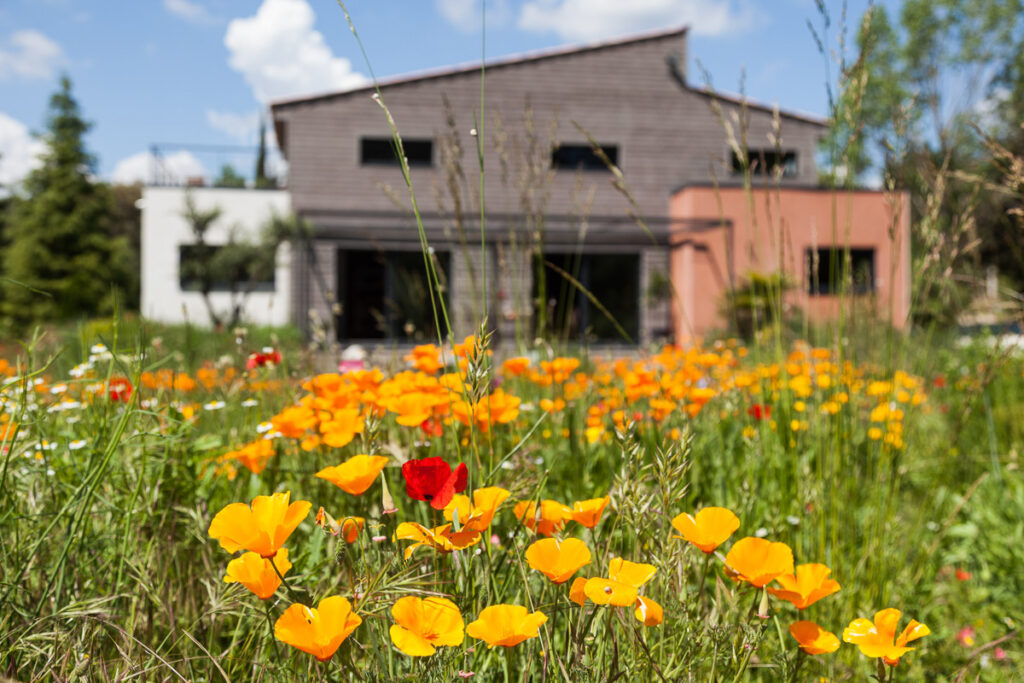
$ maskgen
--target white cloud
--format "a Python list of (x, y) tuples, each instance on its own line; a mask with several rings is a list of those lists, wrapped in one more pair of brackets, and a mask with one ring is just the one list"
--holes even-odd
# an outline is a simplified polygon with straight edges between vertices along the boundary
[(248, 145), (258, 143), (259, 113), (255, 111), (243, 114), (213, 110), (206, 110), (206, 116), (207, 122), (210, 127), (223, 133), (240, 144)]
[(0, 111), (0, 185), (6, 186), (18, 183), (33, 169), (39, 166), (40, 162), (38, 155), (45, 151), (45, 144), (41, 141), (34, 138), (24, 124)]
[[(460, 30), (468, 33), (478, 31), (481, 27), (481, 4), (479, 0), (436, 0), (437, 9), (448, 22)], [(487, 26), (503, 25), (509, 19), (509, 10), (506, 0), (487, 0), (486, 14)]]
[(744, 30), (754, 24), (755, 14), (746, 1), (722, 0), (633, 0), (626, 2), (619, 0), (530, 0), (522, 6), (518, 20), (518, 27), (527, 31), (556, 33), (565, 40), (580, 41), (603, 39), (611, 36), (672, 26), (688, 25), (695, 35), (720, 35)]
[(111, 180), (115, 183), (121, 184), (144, 183), (185, 183), (189, 178), (209, 175), (198, 159), (187, 151), (179, 151), (156, 158), (151, 152), (140, 152), (123, 159), (116, 164), (111, 175)]
[(349, 59), (335, 57), (320, 32), (314, 29), (315, 14), (306, 0), (264, 0), (254, 16), (232, 20), (229, 24), (224, 41), (230, 53), (229, 65), (241, 73), (249, 84), (257, 100), (263, 103), (276, 99), (300, 95), (347, 89), (363, 85), (367, 79), (353, 70)]
[(189, 0), (163, 0), (164, 8), (169, 12), (186, 21), (197, 25), (204, 26), (217, 24), (221, 21), (212, 16), (204, 6), (196, 2)]
[(15, 77), (26, 79), (47, 79), (52, 78), (57, 68), (63, 64), (65, 60), (63, 51), (59, 44), (38, 31), (28, 29), (17, 31), (9, 36), (4, 47), (0, 47), (0, 80)]

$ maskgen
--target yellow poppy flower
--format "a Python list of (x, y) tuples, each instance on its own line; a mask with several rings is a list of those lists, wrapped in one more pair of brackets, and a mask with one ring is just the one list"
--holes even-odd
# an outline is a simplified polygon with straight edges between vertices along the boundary
[(423, 599), (413, 596), (408, 596), (400, 599), (392, 606), (391, 613), (396, 623), (389, 628), (392, 641), (399, 650), (410, 656), (429, 656), (435, 653), (437, 646), (459, 646), (464, 640), (464, 622), (456, 603), (442, 597), (430, 597)]
[(222, 509), (211, 522), (208, 532), (210, 537), (218, 539), (222, 547), (230, 553), (243, 549), (258, 553), (263, 558), (273, 557), (292, 532), (307, 515), (312, 503), (306, 501), (297, 501), (289, 504), (290, 491), (266, 496), (256, 496), (250, 506), (243, 503), (233, 503)]
[(525, 640), (538, 636), (539, 629), (548, 619), (546, 615), (539, 611), (530, 613), (525, 606), (500, 604), (490, 606), (481, 611), (477, 619), (466, 626), (466, 633), (472, 637), (485, 641), (491, 649), (496, 646), (511, 647), (517, 645)]
[(681, 534), (675, 538), (681, 538), (689, 542), (706, 554), (710, 554), (737, 530), (741, 522), (734, 513), (726, 508), (716, 507), (705, 507), (694, 516), (684, 513), (677, 516), (672, 520), (672, 525)]
[(351, 457), (339, 465), (325, 468), (316, 473), (316, 477), (326, 480), (352, 495), (361, 495), (370, 487), (387, 463), (389, 458), (383, 456), (359, 454)]
[(556, 584), (564, 583), (578, 570), (590, 562), (591, 554), (589, 550), (583, 542), (574, 538), (570, 538), (560, 541), (553, 538), (537, 540), (526, 549), (525, 556), (530, 567), (542, 573)]
[(362, 623), (362, 619), (354, 613), (348, 600), (340, 596), (330, 596), (320, 601), (316, 609), (300, 604), (293, 604), (277, 619), (274, 630), (275, 638), (312, 655), (322, 662), (331, 658), (343, 641)]

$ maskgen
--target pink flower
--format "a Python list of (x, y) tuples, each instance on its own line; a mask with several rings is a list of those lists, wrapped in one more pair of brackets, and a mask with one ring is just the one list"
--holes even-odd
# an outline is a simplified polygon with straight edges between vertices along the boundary
[(959, 630), (957, 634), (957, 639), (966, 647), (972, 647), (975, 642), (975, 632), (974, 628), (970, 626), (966, 626)]

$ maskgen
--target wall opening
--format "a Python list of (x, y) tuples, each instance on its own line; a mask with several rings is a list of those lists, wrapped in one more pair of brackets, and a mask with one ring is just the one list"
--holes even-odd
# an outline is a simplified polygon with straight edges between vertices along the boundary
[(624, 343), (628, 341), (604, 312), (583, 292), (566, 277), (563, 272), (572, 277), (602, 305), (634, 342), (639, 339), (640, 317), (640, 257), (638, 253), (544, 253), (545, 302), (539, 301), (540, 290), (536, 275), (539, 269), (535, 265), (532, 298), (534, 302), (534, 333), (539, 334), (546, 331), (537, 329), (540, 317), (537, 307), (543, 305), (548, 331), (558, 338)]
[[(360, 339), (364, 340), (381, 339), (415, 342), (437, 342), (437, 329), (431, 304), (430, 287), (422, 251), (338, 250), (338, 299), (342, 305), (338, 328), (339, 340)], [(442, 294), (447, 305), (447, 276), (450, 258), (448, 252), (434, 252), (433, 258), (442, 286)], [(438, 303), (438, 316), (443, 329), (444, 323)]]

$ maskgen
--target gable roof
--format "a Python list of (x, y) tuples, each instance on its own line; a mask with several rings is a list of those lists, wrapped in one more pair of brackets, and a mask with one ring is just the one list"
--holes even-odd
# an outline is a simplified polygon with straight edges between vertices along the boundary
[(601, 50), (685, 35), (690, 27), (682, 26), (636, 34), (583, 45), (574, 45), (549, 48), (511, 55), (483, 62), (475, 62), (415, 72), (376, 80), (377, 82), (351, 89), (278, 100), (271, 103), (273, 109), (285, 108), (294, 105), (360, 94), (371, 93), (377, 88), (431, 80), (480, 71), (482, 65), (489, 70), (586, 53)]
[[(283, 99), (271, 103), (271, 110), (278, 110), (297, 105), (371, 93), (378, 88), (435, 80), (480, 71), (482, 66), (489, 70), (576, 55), (646, 42), (684, 36), (690, 31), (688, 25), (634, 34), (623, 37), (581, 45), (571, 45), (526, 52), (483, 62), (475, 62), (421, 71), (380, 79), (373, 83), (351, 89)], [(696, 87), (681, 82), (681, 87), (694, 94), (770, 113), (778, 112), (779, 116), (821, 126), (827, 125), (827, 119), (810, 114), (786, 110), (741, 96), (729, 94), (709, 88)]]

